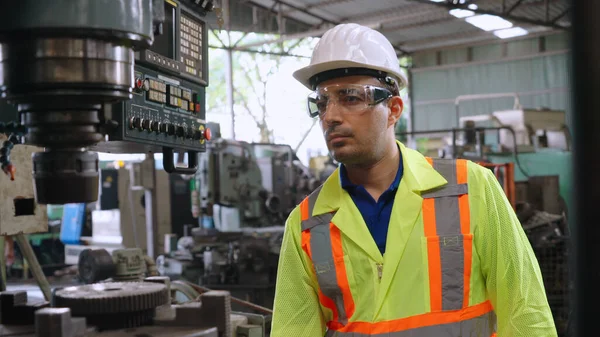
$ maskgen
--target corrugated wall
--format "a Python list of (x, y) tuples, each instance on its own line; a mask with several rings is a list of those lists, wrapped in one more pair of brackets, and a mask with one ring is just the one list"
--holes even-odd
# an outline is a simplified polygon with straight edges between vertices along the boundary
[[(453, 127), (457, 126), (454, 101), (458, 95), (515, 92), (519, 94), (522, 107), (528, 108), (546, 107), (552, 109), (567, 110), (567, 124), (570, 125), (569, 64), (569, 44), (567, 35), (562, 33), (552, 35), (508, 42), (499, 44), (476, 46), (440, 51), (435, 51), (418, 54), (413, 56), (412, 83), (412, 92), (414, 103), (413, 125), (415, 130), (427, 130)], [(459, 103), (461, 116), (485, 114), (495, 111), (513, 108), (513, 98), (496, 98)]]

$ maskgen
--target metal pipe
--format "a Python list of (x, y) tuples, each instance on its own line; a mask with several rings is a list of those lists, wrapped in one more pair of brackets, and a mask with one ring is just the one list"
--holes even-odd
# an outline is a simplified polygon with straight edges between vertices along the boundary
[(51, 301), (51, 288), (47, 279), (36, 256), (28, 239), (23, 232), (14, 236), (19, 246), (24, 259), (28, 263), (31, 270), (32, 274), (44, 296), (45, 300), (49, 302)]
[(462, 95), (457, 97), (455, 100), (456, 118), (457, 127), (460, 127), (460, 118), (459, 105), (461, 101), (472, 100), (486, 99), (493, 98), (514, 97), (514, 104), (513, 109), (521, 109), (521, 105), (520, 103), (519, 96), (516, 92), (514, 93), (504, 93), (484, 94)]

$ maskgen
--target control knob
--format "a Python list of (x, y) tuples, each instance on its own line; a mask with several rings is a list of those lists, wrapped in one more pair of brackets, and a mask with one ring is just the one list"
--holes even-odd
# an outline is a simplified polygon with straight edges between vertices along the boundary
[(179, 137), (183, 137), (185, 132), (184, 128), (182, 126), (178, 126), (176, 131), (176, 135)]
[(142, 122), (142, 129), (145, 130), (150, 130), (150, 125), (151, 121), (148, 119), (144, 119)]
[(190, 127), (188, 129), (187, 127), (186, 134), (186, 138), (189, 139), (193, 139), (194, 137), (194, 129)]
[(159, 123), (159, 132), (162, 133), (167, 133), (168, 125), (167, 123)]
[(160, 132), (160, 130), (161, 124), (157, 121), (152, 121), (150, 125), (150, 130), (154, 132)]
[(134, 129), (142, 127), (141, 126), (141, 119), (138, 117), (132, 117), (131, 119), (130, 117), (129, 125), (130, 129)]
[(175, 125), (171, 124), (168, 124), (167, 127), (167, 134), (172, 136), (173, 135), (175, 134)]

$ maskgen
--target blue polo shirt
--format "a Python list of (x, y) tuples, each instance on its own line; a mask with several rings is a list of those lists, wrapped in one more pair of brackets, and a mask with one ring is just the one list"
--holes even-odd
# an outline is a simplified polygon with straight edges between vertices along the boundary
[(377, 201), (369, 194), (363, 186), (353, 184), (349, 179), (344, 165), (340, 165), (340, 178), (341, 186), (348, 192), (361, 214), (374, 240), (382, 255), (385, 253), (387, 235), (389, 222), (396, 192), (402, 177), (403, 171), (402, 157), (400, 153), (400, 164), (395, 179), (390, 186), (380, 197)]

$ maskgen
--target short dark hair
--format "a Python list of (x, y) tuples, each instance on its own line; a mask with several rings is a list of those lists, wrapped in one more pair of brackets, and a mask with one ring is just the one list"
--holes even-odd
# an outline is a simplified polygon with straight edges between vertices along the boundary
[(384, 78), (377, 78), (382, 85), (388, 90), (392, 93), (393, 96), (398, 96), (400, 95), (398, 86), (396, 81), (388, 77)]

